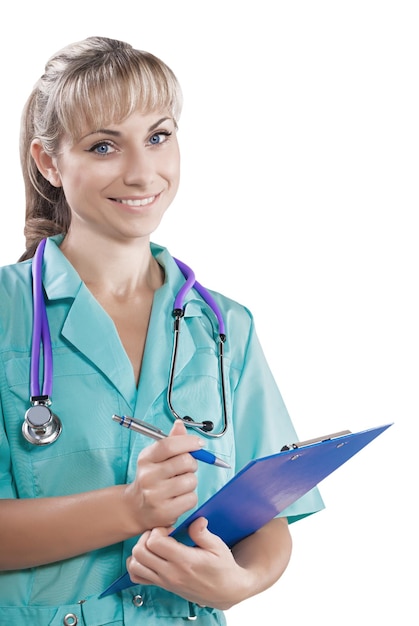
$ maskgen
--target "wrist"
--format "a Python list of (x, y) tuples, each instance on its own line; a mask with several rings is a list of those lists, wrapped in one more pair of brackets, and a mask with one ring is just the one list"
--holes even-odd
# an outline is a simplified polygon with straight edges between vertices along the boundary
[(117, 486), (120, 490), (120, 522), (124, 531), (128, 538), (134, 537), (143, 533), (146, 529), (142, 523), (138, 505), (138, 493), (135, 493), (131, 483)]

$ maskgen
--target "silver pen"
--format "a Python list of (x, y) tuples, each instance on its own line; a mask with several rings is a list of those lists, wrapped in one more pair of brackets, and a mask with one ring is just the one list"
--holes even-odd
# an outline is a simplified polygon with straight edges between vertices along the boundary
[[(112, 419), (121, 425), (153, 439), (160, 440), (168, 436), (162, 431), (149, 423), (127, 416), (121, 416), (113, 414)], [(203, 449), (189, 452), (193, 457), (208, 464), (214, 465), (219, 467), (230, 468), (228, 464), (214, 455), (213, 453)]]

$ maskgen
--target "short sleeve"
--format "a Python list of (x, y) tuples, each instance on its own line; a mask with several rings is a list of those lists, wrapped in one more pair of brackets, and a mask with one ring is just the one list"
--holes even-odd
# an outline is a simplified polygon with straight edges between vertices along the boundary
[[(11, 469), (11, 456), (9, 443), (6, 432), (4, 421), (2, 402), (2, 399), (0, 395), (0, 498), (4, 499), (7, 498), (15, 498), (16, 494)], [(0, 365), (0, 378), (4, 375)]]
[[(278, 387), (266, 359), (255, 330), (254, 323), (252, 319), (242, 371), (234, 394), (233, 411), (233, 417), (236, 441), (236, 471), (240, 470), (244, 465), (252, 459), (277, 453), (282, 447), (299, 439), (289, 415)], [(324, 508), (324, 504), (316, 487), (280, 514), (292, 522), (318, 511)]]

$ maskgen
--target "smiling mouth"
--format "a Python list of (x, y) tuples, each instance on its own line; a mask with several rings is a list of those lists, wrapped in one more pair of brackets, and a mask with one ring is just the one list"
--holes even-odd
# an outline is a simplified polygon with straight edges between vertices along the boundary
[(114, 201), (118, 203), (133, 207), (141, 207), (146, 206), (150, 204), (155, 200), (157, 196), (155, 195), (147, 198), (139, 199), (141, 198), (133, 199), (132, 199), (110, 198)]

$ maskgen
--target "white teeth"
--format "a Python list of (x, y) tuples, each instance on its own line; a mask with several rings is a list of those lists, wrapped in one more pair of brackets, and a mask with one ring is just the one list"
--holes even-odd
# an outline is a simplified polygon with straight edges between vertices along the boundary
[(148, 198), (142, 199), (116, 199), (117, 202), (127, 205), (135, 207), (139, 207), (147, 205), (154, 201), (155, 197), (156, 196), (153, 196)]

